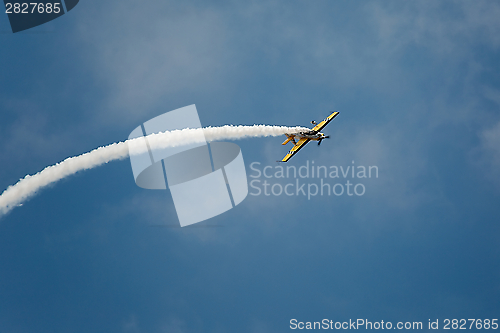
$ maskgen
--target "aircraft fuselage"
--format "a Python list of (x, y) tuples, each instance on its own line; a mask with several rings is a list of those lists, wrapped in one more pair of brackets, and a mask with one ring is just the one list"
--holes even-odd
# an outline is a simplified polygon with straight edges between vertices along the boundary
[(300, 132), (294, 135), (297, 137), (302, 138), (306, 138), (312, 140), (320, 140), (326, 138), (325, 134), (318, 132), (311, 131), (307, 132)]

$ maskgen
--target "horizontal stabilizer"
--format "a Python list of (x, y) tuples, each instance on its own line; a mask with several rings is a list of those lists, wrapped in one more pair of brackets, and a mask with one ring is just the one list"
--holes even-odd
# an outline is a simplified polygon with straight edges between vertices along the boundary
[(285, 145), (292, 140), (292, 136), (288, 136), (287, 134), (287, 139), (281, 144), (284, 145)]

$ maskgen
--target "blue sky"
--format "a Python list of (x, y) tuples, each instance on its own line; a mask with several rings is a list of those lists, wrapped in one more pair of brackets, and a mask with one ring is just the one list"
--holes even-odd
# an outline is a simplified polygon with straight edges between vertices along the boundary
[[(302, 321), (365, 319), (373, 321), (420, 321), (469, 318), (498, 318), (500, 287), (499, 207), (500, 189), (500, 4), (493, 1), (361, 1), (249, 1), (245, 2), (193, 1), (118, 1), (94, 2), (82, 0), (70, 13), (37, 28), (12, 35), (6, 14), (0, 16), (0, 162), (0, 186), (3, 190), (27, 174), (105, 144), (125, 140), (136, 126), (162, 113), (195, 103), (203, 126), (230, 124), (306, 125), (336, 109), (342, 112), (324, 131), (332, 137), (318, 148), (311, 144), (289, 162), (298, 167), (309, 161), (326, 166), (377, 165), (380, 177), (363, 180), (367, 192), (362, 196), (319, 196), (306, 200), (299, 196), (250, 196), (234, 209), (191, 228), (180, 228), (169, 191), (147, 191), (136, 186), (127, 159), (79, 173), (56, 184), (0, 219), (0, 332), (287, 332), (292, 318)], [(251, 162), (272, 165), (287, 152), (280, 137), (238, 141), (249, 175)], [(271, 179), (284, 185), (287, 180)]]

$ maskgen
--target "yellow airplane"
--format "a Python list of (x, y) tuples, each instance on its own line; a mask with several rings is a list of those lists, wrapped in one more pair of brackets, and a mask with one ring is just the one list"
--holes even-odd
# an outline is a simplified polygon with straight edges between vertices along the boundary
[[(322, 140), (330, 137), (318, 131), (322, 130), (331, 120), (332, 120), (340, 113), (336, 111), (331, 113), (328, 117), (318, 124), (314, 121), (311, 121), (311, 124), (317, 125), (309, 131), (290, 134), (285, 134), (288, 138), (281, 144), (285, 146), (288, 142), (292, 141), (294, 145), (288, 153), (282, 160), (277, 162), (286, 162), (292, 157), (310, 141), (318, 141), (318, 145), (321, 145)], [(294, 140), (299, 137), (298, 141)]]

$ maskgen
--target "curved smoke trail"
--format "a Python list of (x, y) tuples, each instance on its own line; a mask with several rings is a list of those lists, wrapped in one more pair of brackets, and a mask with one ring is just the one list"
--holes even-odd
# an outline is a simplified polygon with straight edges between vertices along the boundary
[[(76, 156), (68, 158), (54, 165), (46, 167), (41, 171), (33, 175), (27, 175), (14, 185), (8, 187), (0, 196), (0, 216), (5, 214), (31, 197), (43, 188), (79, 171), (90, 169), (115, 160), (123, 159), (131, 155), (143, 153), (143, 145), (137, 144), (142, 138), (128, 140), (97, 148), (89, 152)], [(287, 133), (294, 133), (308, 130), (307, 128), (263, 125), (243, 126), (226, 125), (219, 127), (209, 127), (205, 128), (176, 130), (157, 133), (146, 136), (152, 150), (189, 144), (194, 143), (199, 135), (191, 135), (202, 130), (207, 141), (240, 139), (254, 137), (278, 136)]]

